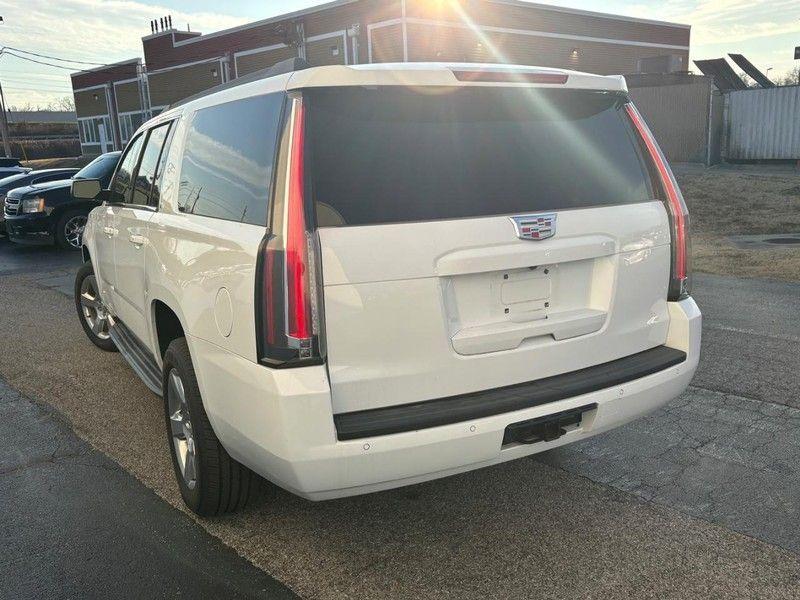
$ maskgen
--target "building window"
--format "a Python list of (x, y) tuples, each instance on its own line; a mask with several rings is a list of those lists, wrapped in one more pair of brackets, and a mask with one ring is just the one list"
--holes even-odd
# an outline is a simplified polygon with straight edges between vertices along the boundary
[(139, 111), (135, 112), (123, 113), (119, 114), (121, 141), (124, 145), (132, 137), (135, 132), (142, 124), (144, 122), (143, 113)]
[(101, 144), (100, 129), (100, 125), (103, 126), (106, 138), (106, 141), (110, 141), (111, 130), (110, 127), (110, 121), (108, 116), (92, 117), (79, 119), (79, 129), (80, 139), (82, 144)]

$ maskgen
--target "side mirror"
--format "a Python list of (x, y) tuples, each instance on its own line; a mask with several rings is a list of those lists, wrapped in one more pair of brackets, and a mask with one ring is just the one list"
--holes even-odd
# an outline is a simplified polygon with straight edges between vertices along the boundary
[(71, 184), (71, 193), (73, 197), (77, 199), (92, 200), (98, 199), (102, 190), (100, 179), (74, 179)]

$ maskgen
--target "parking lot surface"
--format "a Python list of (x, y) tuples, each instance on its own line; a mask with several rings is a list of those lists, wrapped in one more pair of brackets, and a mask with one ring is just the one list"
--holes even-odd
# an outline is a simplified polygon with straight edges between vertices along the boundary
[(123, 469), (75, 435), (61, 417), (50, 408), (35, 403), (11, 389), (0, 378), (0, 439), (4, 440), (0, 456), (0, 504), (3, 508), (0, 531), (4, 543), (0, 566), (0, 598), (14, 599), (50, 597), (123, 597), (172, 598), (182, 595), (194, 598), (294, 598), (294, 594), (215, 539), (186, 516), (165, 503)]
[[(424, 597), (783, 598), (800, 598), (800, 526), (798, 520), (800, 433), (798, 386), (800, 285), (720, 276), (697, 276), (695, 295), (704, 313), (704, 346), (700, 369), (688, 393), (658, 412), (616, 431), (547, 454), (407, 488), (323, 503), (312, 503), (267, 487), (244, 513), (220, 519), (195, 521), (201, 528), (304, 597)], [(143, 484), (137, 493), (121, 491), (143, 514), (161, 511), (143, 500), (147, 487), (162, 498), (148, 497), (163, 508), (163, 519), (185, 524), (190, 517), (167, 506), (181, 507), (166, 447), (160, 400), (149, 392), (117, 354), (101, 353), (83, 335), (69, 294), (69, 265), (52, 265), (46, 252), (21, 258), (15, 248), (0, 240), (0, 340), (0, 373), (14, 389), (60, 411), (78, 435), (108, 457), (115, 478), (128, 471)], [(27, 503), (14, 503), (6, 522), (24, 524), (35, 513)], [(96, 468), (86, 477), (104, 482), (109, 475)], [(18, 437), (8, 442), (24, 455), (26, 446)], [(157, 539), (160, 533), (142, 527), (140, 537)], [(53, 513), (51, 527), (68, 527)], [(22, 525), (5, 536), (24, 536)]]

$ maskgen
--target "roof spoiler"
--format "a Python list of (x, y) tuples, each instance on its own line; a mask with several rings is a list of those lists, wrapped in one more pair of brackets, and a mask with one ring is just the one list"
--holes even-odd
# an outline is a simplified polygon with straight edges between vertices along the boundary
[(313, 66), (304, 59), (298, 57), (294, 57), (279, 62), (267, 68), (256, 71), (208, 89), (178, 101), (170, 105), (169, 109), (183, 105), (194, 100), (208, 96), (214, 93), (264, 79), (310, 68)]

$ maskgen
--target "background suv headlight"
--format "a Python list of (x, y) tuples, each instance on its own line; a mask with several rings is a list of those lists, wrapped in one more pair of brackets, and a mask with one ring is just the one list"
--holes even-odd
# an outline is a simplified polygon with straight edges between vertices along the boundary
[(44, 198), (37, 197), (30, 199), (24, 199), (22, 202), (22, 213), (32, 213), (43, 212), (45, 208), (45, 202)]

